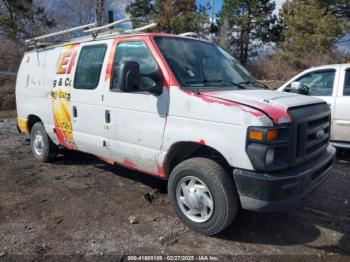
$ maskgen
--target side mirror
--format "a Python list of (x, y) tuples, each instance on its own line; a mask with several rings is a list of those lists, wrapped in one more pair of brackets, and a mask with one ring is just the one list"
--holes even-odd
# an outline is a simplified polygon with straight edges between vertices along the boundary
[(125, 62), (121, 63), (118, 74), (118, 85), (121, 91), (127, 92), (131, 92), (139, 90), (141, 81), (140, 78), (140, 65), (136, 62), (130, 61)]
[(291, 93), (295, 93), (299, 94), (308, 95), (309, 93), (309, 88), (306, 86), (301, 83), (303, 82), (293, 82), (291, 83), (291, 87), (290, 89)]
[(163, 77), (160, 71), (158, 70), (148, 74), (141, 74), (141, 77), (147, 77), (151, 79), (154, 83), (153, 85), (148, 88), (146, 88), (142, 91), (146, 91), (158, 96), (162, 94), (163, 92)]

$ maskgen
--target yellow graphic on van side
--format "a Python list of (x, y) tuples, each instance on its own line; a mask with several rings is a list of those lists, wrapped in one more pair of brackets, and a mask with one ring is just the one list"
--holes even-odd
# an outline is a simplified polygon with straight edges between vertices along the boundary
[(63, 96), (52, 95), (52, 100), (54, 116), (56, 135), (61, 145), (71, 149), (75, 149), (75, 143), (74, 143), (72, 127), (70, 114), (70, 110), (69, 99), (65, 99), (69, 97), (69, 93), (65, 93), (63, 90), (52, 92), (52, 94), (60, 93)]
[(51, 95), (56, 136), (60, 144), (70, 149), (76, 149), (73, 133), (72, 121), (70, 113), (70, 92), (72, 80), (72, 68), (74, 67), (79, 45), (70, 45), (63, 47), (58, 62), (57, 68), (56, 77), (53, 83)]

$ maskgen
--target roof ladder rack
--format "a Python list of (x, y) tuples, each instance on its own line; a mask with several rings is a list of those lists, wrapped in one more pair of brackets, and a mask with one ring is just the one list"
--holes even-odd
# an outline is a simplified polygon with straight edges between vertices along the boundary
[(107, 37), (119, 36), (125, 34), (131, 34), (135, 33), (135, 34), (143, 31), (154, 27), (158, 25), (157, 23), (153, 23), (140, 27), (132, 29), (127, 29), (109, 30), (102, 33), (98, 35), (97, 34), (95, 31), (93, 34), (93, 38), (96, 39)]
[(56, 36), (71, 33), (80, 30), (96, 26), (97, 23), (95, 22), (93, 23), (84, 25), (76, 27), (61, 31), (53, 33), (51, 33), (46, 35), (40, 36), (25, 40), (25, 43), (28, 44), (37, 42), (40, 40), (41, 40)]
[(139, 32), (152, 28), (156, 27), (159, 24), (155, 23), (150, 23), (150, 24), (140, 27), (133, 29), (129, 29), (122, 31), (126, 33), (135, 32)]
[[(92, 28), (84, 31), (84, 33), (91, 33), (96, 34), (101, 31), (107, 30), (116, 25), (134, 21), (133, 19), (125, 18), (120, 20), (119, 20), (106, 25), (100, 26), (102, 27)], [(116, 34), (127, 33), (138, 32), (152, 28), (158, 25), (156, 24), (158, 23), (152, 23), (147, 25), (133, 29), (121, 29), (115, 30), (116, 32)]]
[(132, 21), (128, 18), (123, 18), (125, 19), (118, 20), (109, 24), (101, 26), (101, 27), (92, 28), (84, 31), (84, 33), (92, 33), (90, 32), (94, 33), (105, 30), (105, 29), (109, 29), (113, 26), (120, 24), (127, 23), (127, 22), (131, 22)]
[(179, 34), (179, 36), (190, 37), (199, 37), (199, 35), (197, 33), (193, 32), (187, 32)]
[[(101, 34), (101, 37), (111, 36), (114, 35), (127, 34), (135, 32), (140, 32), (157, 26), (157, 23), (153, 23), (133, 29), (121, 29), (123, 28), (115, 29), (111, 29), (111, 27), (121, 24), (129, 22), (136, 21), (133, 19), (125, 18), (114, 22), (100, 27), (95, 27), (97, 23), (93, 23), (80, 26), (65, 30), (29, 39), (25, 40), (25, 43), (30, 47), (46, 46), (50, 45), (50, 42), (39, 42), (42, 40), (52, 37), (70, 33), (80, 30), (84, 30), (84, 34), (92, 33), (92, 38), (95, 39), (98, 37), (98, 32), (104, 31), (104, 34)], [(56, 42), (62, 42), (61, 40)]]

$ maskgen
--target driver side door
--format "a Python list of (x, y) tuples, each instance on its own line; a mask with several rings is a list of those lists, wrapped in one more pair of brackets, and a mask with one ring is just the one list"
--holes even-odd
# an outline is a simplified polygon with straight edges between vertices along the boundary
[[(166, 123), (166, 118), (168, 113), (169, 97), (167, 89), (163, 88), (162, 94), (158, 96), (143, 90), (147, 90), (149, 86), (155, 84), (151, 78), (141, 76), (160, 70), (160, 68), (154, 55), (149, 47), (149, 42), (145, 39), (140, 39), (134, 38), (131, 40), (117, 40), (113, 52), (112, 72), (108, 95), (105, 96), (105, 101), (109, 108), (106, 112), (106, 120), (108, 132), (108, 146), (111, 158), (118, 163), (129, 168), (142, 171), (154, 175), (158, 175), (158, 160), (163, 140), (163, 133)], [(141, 81), (141, 85), (139, 91), (129, 92), (125, 92), (118, 86), (119, 68), (123, 62), (136, 62), (140, 65)]]

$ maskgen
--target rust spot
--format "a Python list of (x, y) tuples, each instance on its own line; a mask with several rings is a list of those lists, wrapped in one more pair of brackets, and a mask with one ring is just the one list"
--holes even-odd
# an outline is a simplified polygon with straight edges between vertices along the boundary
[(159, 165), (157, 165), (157, 171), (150, 170), (144, 169), (140, 167), (136, 164), (130, 160), (128, 159), (124, 159), (121, 165), (127, 168), (132, 169), (136, 171), (148, 174), (154, 176), (161, 177), (165, 177), (165, 172), (163, 167)]
[(143, 169), (141, 168), (136, 164), (130, 160), (128, 159), (124, 159), (121, 163), (119, 162), (114, 161), (113, 159), (97, 156), (98, 158), (107, 163), (112, 165), (117, 164), (119, 164), (126, 168), (134, 170), (139, 172), (144, 173), (161, 178), (165, 178), (166, 176), (165, 170), (164, 167), (158, 164), (157, 167), (157, 171)]
[(127, 167), (134, 168), (132, 169), (138, 168), (136, 164), (128, 159), (124, 159), (122, 163), (122, 165)]
[(158, 176), (162, 177), (166, 177), (166, 173), (164, 167), (162, 165), (158, 164), (157, 166), (158, 172)]
[(107, 163), (111, 165), (114, 165), (115, 163), (115, 161), (109, 158), (102, 157), (98, 157), (98, 158)]

